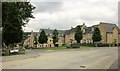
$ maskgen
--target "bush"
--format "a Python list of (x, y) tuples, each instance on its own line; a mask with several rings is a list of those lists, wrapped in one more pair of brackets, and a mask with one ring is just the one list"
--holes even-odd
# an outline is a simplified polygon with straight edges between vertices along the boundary
[(63, 45), (67, 48), (80, 48), (80, 46), (84, 46), (93, 47), (109, 47), (120, 46), (120, 42), (119, 44), (115, 43), (114, 44), (112, 43), (113, 44), (103, 43), (80, 43), (78, 44), (72, 44), (71, 46), (65, 45)]
[(84, 46), (95, 47), (95, 44), (91, 43), (79, 43), (79, 46)]
[(116, 43), (112, 43), (112, 46), (118, 46), (118, 44)]
[(71, 44), (71, 48), (80, 48), (80, 45), (78, 44)]
[(71, 47), (69, 46), (65, 47), (68, 49)]
[(117, 45), (120, 46), (120, 43)]
[(2, 56), (6, 56), (10, 55), (10, 50), (6, 48), (2, 48)]
[(101, 44), (103, 43), (99, 44), (100, 43), (96, 44), (99, 46), (97, 47), (109, 47), (109, 44), (107, 43)]
[(102, 44), (104, 43), (81, 43), (78, 45), (82, 46), (86, 46), (93, 47), (109, 47), (109, 44), (107, 43)]
[(64, 47), (68, 47), (70, 45), (64, 44), (61, 45)]
[(25, 48), (24, 47), (20, 47), (19, 50), (19, 54), (25, 54)]

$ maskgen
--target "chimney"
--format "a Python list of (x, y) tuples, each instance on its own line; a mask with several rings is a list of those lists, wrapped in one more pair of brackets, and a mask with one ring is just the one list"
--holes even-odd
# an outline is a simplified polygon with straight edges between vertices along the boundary
[(82, 24), (85, 25), (85, 23)]

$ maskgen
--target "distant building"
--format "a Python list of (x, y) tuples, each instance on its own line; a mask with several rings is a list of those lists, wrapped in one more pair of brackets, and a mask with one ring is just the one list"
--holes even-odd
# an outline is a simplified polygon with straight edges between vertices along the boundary
[[(83, 40), (82, 38), (81, 43), (92, 43), (93, 42), (92, 38), (93, 32), (95, 27), (98, 27), (99, 28), (101, 33), (102, 39), (101, 43), (114, 43), (114, 42), (116, 43), (120, 43), (120, 30), (116, 24), (107, 23), (101, 22), (97, 25), (94, 25), (90, 27), (86, 27), (85, 24), (81, 25), (80, 25), (82, 29), (81, 29), (83, 32)], [(75, 41), (74, 36), (76, 28), (75, 26), (75, 28), (71, 28), (71, 29), (66, 31), (65, 38), (65, 42), (66, 44), (70, 44), (70, 40), (72, 39), (74, 44), (75, 42), (76, 44), (76, 39)]]
[[(26, 32), (24, 33), (28, 35), (28, 39), (27, 37), (24, 43), (25, 46), (31, 47), (35, 47), (34, 42), (34, 37), (37, 37), (37, 43), (39, 43), (35, 46), (39, 48), (44, 47), (54, 47), (52, 36), (52, 34), (53, 30), (49, 29), (40, 29), (40, 31), (38, 32), (31, 32), (31, 35), (30, 32)], [(57, 30), (59, 34), (58, 35), (59, 40), (58, 41), (56, 44), (58, 46), (62, 46), (65, 42), (65, 34), (64, 36), (65, 30)], [(44, 30), (45, 32), (48, 37), (48, 39), (47, 43), (41, 44), (38, 42), (38, 38), (40, 35), (41, 30)], [(27, 34), (28, 33), (30, 34)]]
[(100, 42), (105, 43), (111, 43), (115, 42), (116, 43), (120, 43), (119, 39), (120, 41), (120, 30), (116, 24), (107, 23), (101, 22), (100, 22), (99, 26), (98, 26), (101, 32), (102, 37), (102, 41)]
[[(101, 22), (97, 25), (94, 25), (90, 27), (87, 27), (84, 22), (83, 25), (79, 25), (81, 26), (81, 30), (83, 31), (83, 39), (79, 42), (84, 43), (93, 43), (92, 37), (93, 33), (95, 27), (98, 27), (99, 28), (101, 33), (102, 39), (100, 42), (103, 43), (120, 43), (120, 30), (116, 24), (114, 24)], [(54, 47), (52, 36), (53, 29), (52, 31), (49, 27), (48, 29), (40, 29), (40, 31), (38, 32), (26, 32), (26, 34), (29, 33), (24, 43), (24, 44), (30, 46), (28, 47), (32, 47), (36, 46), (34, 44), (34, 37), (37, 37), (38, 40), (39, 34), (41, 31), (42, 30), (44, 30), (47, 36), (48, 36), (48, 40), (47, 43), (43, 44), (39, 44), (38, 42), (37, 47)], [(61, 46), (64, 44), (68, 44), (68, 45), (72, 43), (70, 42), (75, 43), (76, 43), (76, 41), (74, 37), (76, 29), (76, 26), (75, 28), (71, 27), (71, 29), (67, 30), (58, 30), (59, 36), (59, 40), (56, 44), (56, 45)]]
[(23, 36), (24, 40), (24, 46), (33, 47), (34, 47), (34, 38), (35, 40), (34, 36), (35, 37), (40, 33), (36, 32), (30, 31), (32, 32), (25, 32), (24, 34), (24, 38)]

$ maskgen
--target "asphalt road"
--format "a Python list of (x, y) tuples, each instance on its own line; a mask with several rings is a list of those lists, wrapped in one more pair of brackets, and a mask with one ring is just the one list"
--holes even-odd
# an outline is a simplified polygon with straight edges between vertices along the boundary
[[(52, 51), (52, 50), (47, 51), (43, 51), (41, 52), (37, 50), (31, 51), (26, 51), (30, 54), (23, 55), (19, 55), (13, 56), (3, 57), (2, 68), (5, 69), (108, 69), (110, 68), (115, 69), (118, 68), (118, 65), (114, 65), (113, 65), (116, 60), (118, 59), (118, 48), (116, 47), (102, 47), (100, 48), (87, 48), (73, 49), (57, 51), (57, 50)], [(32, 57), (27, 57), (27, 56), (31, 56)], [(112, 67), (111, 67), (112, 65), (114, 66)], [(34, 56), (35, 55), (37, 56)], [(114, 67), (115, 66), (115, 68)]]

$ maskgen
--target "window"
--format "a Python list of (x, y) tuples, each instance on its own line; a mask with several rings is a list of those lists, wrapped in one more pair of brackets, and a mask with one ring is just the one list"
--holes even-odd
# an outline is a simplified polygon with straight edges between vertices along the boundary
[(51, 45), (50, 46), (51, 48)]
[(47, 43), (46, 46), (47, 47), (48, 47)]
[(52, 42), (52, 40), (49, 41)]
[(117, 39), (114, 39), (115, 44), (117, 41)]
[(44, 45), (40, 44), (40, 48), (41, 47)]

